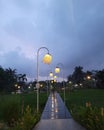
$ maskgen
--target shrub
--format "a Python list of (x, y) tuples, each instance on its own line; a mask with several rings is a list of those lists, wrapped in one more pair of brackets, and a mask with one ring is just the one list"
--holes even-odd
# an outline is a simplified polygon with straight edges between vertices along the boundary
[(76, 109), (74, 105), (74, 110), (72, 107), (72, 111), (71, 111), (73, 116), (75, 119), (76, 120), (82, 125), (88, 129), (89, 130), (99, 130), (97, 129), (102, 130), (104, 130), (104, 116), (102, 116), (101, 111), (102, 110), (96, 107), (92, 107), (89, 105), (86, 107), (81, 107), (83, 106), (79, 107), (76, 106)]
[(22, 117), (19, 121), (17, 125), (14, 129), (15, 130), (31, 130), (34, 126), (39, 120), (40, 118), (40, 114), (35, 112), (36, 113), (33, 113), (30, 107), (29, 108), (29, 104), (26, 108), (26, 109)]

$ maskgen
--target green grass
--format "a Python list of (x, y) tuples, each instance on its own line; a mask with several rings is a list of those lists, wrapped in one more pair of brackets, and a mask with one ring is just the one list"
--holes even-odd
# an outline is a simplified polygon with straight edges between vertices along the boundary
[(76, 90), (73, 92), (66, 92), (66, 103), (69, 109), (71, 105), (85, 106), (86, 102), (90, 102), (92, 106), (100, 107), (104, 107), (104, 90), (102, 89), (78, 89), (80, 90)]
[[(12, 94), (4, 95), (0, 95), (0, 120), (2, 120), (3, 119), (2, 114), (2, 112), (4, 108), (3, 109), (4, 106), (12, 101), (13, 101), (19, 104), (21, 112), (23, 107), (25, 111), (27, 105), (29, 105), (32, 110), (32, 111), (36, 111), (37, 100), (37, 96), (36, 93), (31, 93), (29, 94)], [(39, 98), (39, 103), (40, 113), (43, 111), (45, 104), (47, 100), (47, 94), (45, 93), (40, 93)]]

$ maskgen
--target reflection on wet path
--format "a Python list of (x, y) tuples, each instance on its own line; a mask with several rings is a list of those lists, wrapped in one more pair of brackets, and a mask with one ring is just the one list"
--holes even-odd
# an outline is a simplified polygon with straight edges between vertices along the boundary
[(43, 111), (41, 119), (62, 119), (71, 118), (71, 116), (69, 112), (63, 102), (61, 98), (58, 93), (54, 92), (56, 93), (51, 93), (49, 97), (48, 96), (48, 100), (45, 107), (44, 111)]
[(51, 119), (57, 119), (58, 117), (57, 112), (58, 114), (58, 105), (56, 95), (56, 93), (54, 93), (53, 95), (52, 93), (51, 99), (52, 103), (51, 112)]

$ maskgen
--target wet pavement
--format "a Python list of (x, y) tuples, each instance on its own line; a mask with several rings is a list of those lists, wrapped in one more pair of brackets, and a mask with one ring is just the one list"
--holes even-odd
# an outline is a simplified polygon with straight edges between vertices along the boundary
[(64, 103), (58, 93), (53, 93), (55, 94), (51, 93), (49, 97), (46, 105), (42, 115), (41, 119), (64, 119), (71, 118), (71, 116), (68, 110), (64, 104)]
[(42, 114), (40, 122), (37, 124), (33, 130), (85, 130), (85, 128), (84, 128), (75, 121), (73, 119), (71, 116), (71, 115), (68, 110), (61, 98), (59, 94), (57, 93), (52, 94), (52, 92), (48, 98), (46, 105)]

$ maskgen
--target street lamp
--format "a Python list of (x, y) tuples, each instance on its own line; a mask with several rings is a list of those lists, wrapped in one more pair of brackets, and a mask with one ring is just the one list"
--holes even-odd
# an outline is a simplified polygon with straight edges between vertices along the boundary
[(49, 75), (51, 77), (53, 77), (53, 73), (51, 71)]
[(60, 73), (60, 67), (59, 66), (63, 67), (62, 68), (62, 74), (63, 82), (64, 94), (64, 105), (65, 103), (65, 91), (64, 78), (64, 65), (62, 63), (58, 63), (55, 69), (55, 73)]
[(44, 54), (43, 61), (45, 64), (50, 64), (52, 60), (52, 57), (49, 53), (49, 52), (48, 48), (44, 47), (40, 47), (37, 52), (37, 82), (36, 86), (37, 90), (37, 113), (39, 110), (39, 54), (40, 50), (44, 49), (47, 50), (48, 53), (45, 55)]
[(58, 76), (54, 75), (54, 79), (57, 79), (57, 77)]
[(60, 73), (60, 68), (57, 66), (55, 69), (55, 73)]
[(91, 76), (88, 75), (87, 78), (89, 81), (91, 78)]

